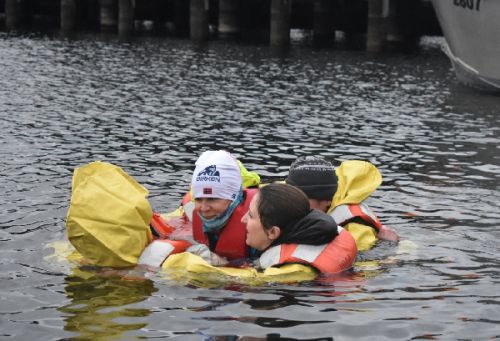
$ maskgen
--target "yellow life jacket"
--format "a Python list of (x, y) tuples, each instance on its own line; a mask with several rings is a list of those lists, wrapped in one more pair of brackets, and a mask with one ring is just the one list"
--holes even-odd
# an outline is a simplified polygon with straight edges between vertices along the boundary
[[(187, 252), (172, 254), (163, 262), (160, 270), (157, 274), (158, 277), (164, 277), (177, 283), (188, 283), (200, 287), (214, 287), (227, 286), (227, 282), (240, 283), (247, 285), (263, 285), (271, 283), (294, 283), (313, 280), (318, 276), (318, 272), (311, 267), (303, 264), (289, 264), (279, 267), (269, 267), (263, 271), (259, 271), (252, 267), (240, 267), (214, 266), (210, 264), (200, 256)], [(67, 262), (74, 267), (71, 270), (84, 274), (85, 270), (79, 270), (81, 265), (87, 264), (86, 260), (77, 252), (71, 244), (66, 241), (57, 241), (46, 246), (54, 248), (54, 253), (45, 257), (46, 262), (58, 263)], [(161, 243), (160, 239), (151, 243), (150, 245)], [(95, 271), (91, 271), (88, 276), (96, 276)], [(151, 263), (146, 265), (156, 266)], [(137, 276), (135, 272), (132, 273)]]
[[(354, 160), (343, 161), (336, 170), (336, 174), (338, 178), (338, 188), (334, 196), (331, 207), (329, 209), (328, 213), (334, 217), (339, 216), (339, 211), (344, 211), (347, 205), (364, 205), (366, 212), (373, 213), (363, 201), (367, 198), (379, 187), (382, 182), (382, 177), (378, 169), (372, 164), (366, 161)], [(365, 216), (359, 216), (365, 223), (348, 219), (343, 221), (336, 221), (352, 234), (356, 242), (357, 248), (359, 251), (370, 249), (377, 241), (377, 226), (372, 224), (369, 220), (364, 220)], [(375, 217), (377, 222), (376, 214)]]
[(181, 281), (187, 281), (199, 286), (215, 286), (228, 281), (243, 283), (249, 285), (261, 285), (269, 283), (293, 283), (313, 280), (318, 276), (318, 272), (311, 267), (303, 264), (287, 264), (281, 267), (269, 267), (263, 271), (259, 271), (252, 267), (242, 267), (212, 266), (200, 256), (187, 252), (175, 254), (169, 256), (162, 265), (162, 274), (170, 279)]

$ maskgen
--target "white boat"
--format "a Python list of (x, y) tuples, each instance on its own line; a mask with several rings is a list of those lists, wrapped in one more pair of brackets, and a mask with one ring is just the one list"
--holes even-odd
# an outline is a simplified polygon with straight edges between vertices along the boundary
[(462, 82), (473, 87), (485, 90), (500, 91), (500, 0), (432, 0), (435, 11), (447, 43), (444, 47), (445, 53), (449, 56), (457, 78)]

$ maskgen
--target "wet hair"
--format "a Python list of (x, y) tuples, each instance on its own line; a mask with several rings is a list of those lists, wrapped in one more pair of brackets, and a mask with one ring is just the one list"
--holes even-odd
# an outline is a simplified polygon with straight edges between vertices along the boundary
[(262, 224), (265, 229), (269, 229), (276, 226), (285, 231), (307, 215), (310, 211), (310, 206), (308, 198), (303, 191), (291, 185), (278, 183), (273, 183), (262, 187), (259, 191), (259, 201), (257, 209)]

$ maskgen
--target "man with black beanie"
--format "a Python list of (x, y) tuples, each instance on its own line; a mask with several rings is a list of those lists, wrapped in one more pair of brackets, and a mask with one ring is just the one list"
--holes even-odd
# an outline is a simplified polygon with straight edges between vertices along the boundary
[(382, 224), (376, 215), (364, 201), (382, 182), (381, 174), (373, 164), (365, 161), (351, 160), (342, 162), (337, 170), (332, 163), (321, 156), (300, 156), (292, 164), (285, 182), (300, 189), (308, 196), (311, 208), (320, 210), (331, 215), (338, 224), (348, 230), (353, 235), (359, 250), (366, 250), (373, 246), (379, 238), (397, 242), (399, 237), (395, 230)]
[(308, 196), (310, 203), (312, 209), (318, 209), (322, 211), (327, 212), (332, 203), (333, 197), (337, 189), (338, 181), (333, 164), (320, 156), (300, 156), (292, 164), (290, 168), (286, 183), (294, 186), (300, 189)]

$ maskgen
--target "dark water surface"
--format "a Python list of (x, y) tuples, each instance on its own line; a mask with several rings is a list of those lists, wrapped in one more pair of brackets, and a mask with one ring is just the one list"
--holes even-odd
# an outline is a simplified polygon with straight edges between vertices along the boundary
[[(0, 176), (2, 187), (0, 219), (0, 340), (116, 339), (243, 340), (331, 340), (500, 339), (499, 243), (500, 97), (470, 91), (457, 84), (437, 39), (426, 38), (419, 53), (371, 57), (360, 51), (318, 50), (295, 44), (287, 54), (262, 46), (215, 42), (200, 47), (183, 40), (140, 38), (127, 42), (93, 35), (71, 40), (40, 35), (27, 36), (0, 33)], [(353, 273), (341, 278), (321, 278), (311, 283), (254, 287), (243, 284), (179, 283), (159, 275), (147, 279), (125, 280), (119, 277), (103, 277), (49, 256), (54, 253), (46, 244), (65, 239), (65, 217), (69, 202), (73, 168), (97, 159), (117, 164), (151, 191), (150, 200), (156, 211), (166, 212), (176, 208), (187, 186), (196, 156), (211, 147), (234, 151), (249, 169), (258, 171), (265, 181), (282, 179), (296, 155), (321, 154), (333, 160), (365, 159), (380, 167), (385, 183), (369, 200), (385, 224), (397, 228), (403, 239), (398, 247), (384, 241), (368, 252), (361, 253)]]

